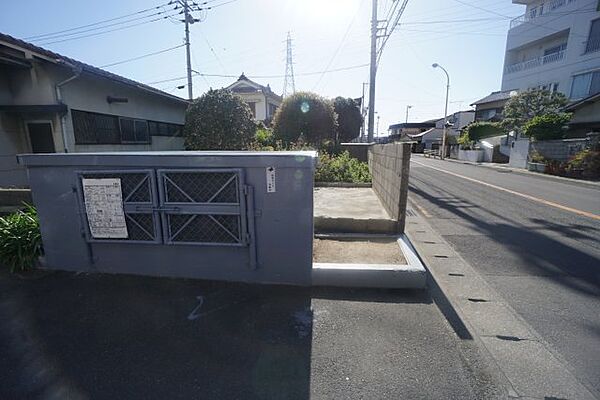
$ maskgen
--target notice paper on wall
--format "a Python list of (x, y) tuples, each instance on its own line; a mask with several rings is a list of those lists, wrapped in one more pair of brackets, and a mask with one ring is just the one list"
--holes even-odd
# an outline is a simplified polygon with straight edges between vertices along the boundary
[(128, 237), (127, 229), (123, 207), (121, 184), (120, 178), (110, 178), (94, 179), (82, 178), (82, 184), (86, 211), (91, 237), (99, 239), (123, 239)]
[(266, 170), (266, 185), (267, 193), (272, 193), (276, 192), (276, 177), (275, 168), (273, 167), (267, 167)]

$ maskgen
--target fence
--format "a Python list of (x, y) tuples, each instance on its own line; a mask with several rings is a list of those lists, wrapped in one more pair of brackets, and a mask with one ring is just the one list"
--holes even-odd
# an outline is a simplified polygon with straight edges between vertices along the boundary
[(390, 216), (397, 221), (397, 232), (403, 232), (405, 224), (410, 163), (411, 147), (411, 143), (391, 143), (393, 144), (377, 145), (371, 146), (369, 152), (369, 165), (372, 175), (372, 187), (384, 207)]

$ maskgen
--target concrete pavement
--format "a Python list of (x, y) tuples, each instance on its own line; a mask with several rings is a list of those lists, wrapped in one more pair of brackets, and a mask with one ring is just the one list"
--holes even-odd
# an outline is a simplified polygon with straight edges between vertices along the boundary
[[(563, 360), (576, 377), (596, 395), (600, 389), (600, 271), (600, 221), (592, 216), (600, 214), (600, 191), (596, 188), (571, 182), (550, 181), (546, 179), (456, 163), (427, 159), (416, 156), (411, 165), (411, 182), (409, 195), (418, 210), (440, 238), (449, 243), (458, 256), (489, 286), (530, 330), (538, 335), (540, 343), (546, 343), (558, 360)], [(519, 333), (508, 335), (518, 337)]]
[(122, 275), (57, 273), (29, 281), (0, 273), (0, 399), (192, 399), (475, 399), (506, 398), (473, 342), (458, 339), (427, 291), (277, 287), (182, 279), (165, 279)]

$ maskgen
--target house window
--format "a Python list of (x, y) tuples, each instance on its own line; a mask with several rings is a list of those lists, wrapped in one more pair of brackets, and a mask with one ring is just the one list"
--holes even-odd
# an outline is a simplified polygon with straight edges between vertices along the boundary
[(247, 103), (251, 110), (254, 119), (255, 117), (256, 119), (256, 102), (249, 102)]
[(76, 144), (120, 144), (120, 134), (118, 117), (110, 115), (100, 114), (75, 110), (71, 110), (75, 140)]
[(161, 122), (153, 121), (148, 121), (149, 131), (150, 136), (162, 136), (175, 137), (182, 136), (182, 125)]
[(595, 52), (600, 50), (600, 19), (597, 19), (592, 22), (588, 39), (586, 43), (585, 53)]
[(121, 143), (150, 143), (148, 124), (146, 120), (140, 120), (128, 118), (119, 118), (121, 134)]
[(111, 144), (134, 143), (150, 143), (149, 129), (148, 122), (144, 120), (120, 117), (112, 115), (81, 111), (77, 110), (71, 110), (74, 134), (76, 144)]
[(570, 97), (573, 99), (583, 98), (600, 92), (600, 70), (574, 76), (572, 84)]

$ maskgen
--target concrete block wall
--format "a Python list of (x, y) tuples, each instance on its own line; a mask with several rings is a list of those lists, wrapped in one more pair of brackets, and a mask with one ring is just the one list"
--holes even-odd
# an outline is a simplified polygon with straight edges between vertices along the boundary
[(567, 161), (577, 153), (585, 149), (588, 142), (587, 138), (581, 139), (553, 140), (543, 141), (535, 141), (530, 143), (529, 154), (535, 151), (542, 155), (545, 159), (561, 161), (562, 162)]
[(411, 145), (407, 143), (390, 143), (392, 144), (376, 145), (371, 146), (369, 150), (369, 165), (372, 176), (372, 188), (375, 193), (390, 216), (397, 221), (397, 230), (400, 234), (404, 231), (406, 212), (411, 149)]

